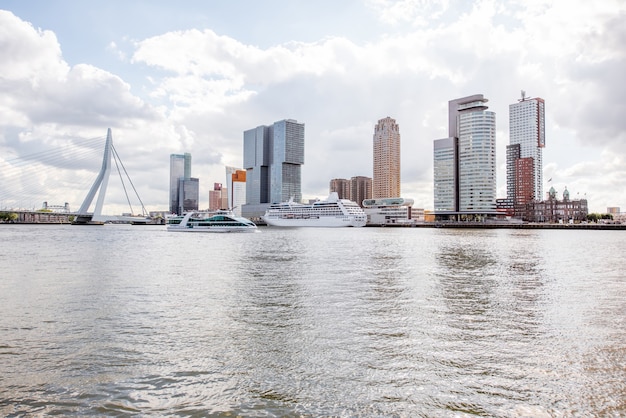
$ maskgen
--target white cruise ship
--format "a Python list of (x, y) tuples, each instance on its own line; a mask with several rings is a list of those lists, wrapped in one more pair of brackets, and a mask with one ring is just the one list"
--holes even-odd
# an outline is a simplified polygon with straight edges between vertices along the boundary
[(366, 225), (367, 220), (367, 216), (362, 209), (355, 202), (345, 199), (339, 199), (337, 192), (332, 192), (326, 200), (320, 200), (310, 204), (306, 204), (296, 203), (292, 201), (271, 205), (262, 218), (267, 225), (285, 227), (362, 227)]

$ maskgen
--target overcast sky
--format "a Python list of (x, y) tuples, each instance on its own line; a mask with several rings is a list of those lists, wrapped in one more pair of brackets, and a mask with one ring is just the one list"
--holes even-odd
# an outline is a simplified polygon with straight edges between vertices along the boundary
[[(101, 165), (101, 151), (94, 161), (75, 157), (47, 159), (48, 151), (69, 145), (80, 150), (111, 127), (116, 148), (147, 210), (168, 209), (169, 154), (191, 152), (193, 176), (201, 180), (201, 207), (208, 207), (208, 192), (214, 182), (225, 182), (225, 165), (242, 167), (243, 131), (287, 118), (305, 123), (305, 164), (301, 173), (304, 198), (326, 197), (330, 179), (372, 175), (372, 136), (376, 121), (390, 115), (400, 126), (402, 151), (402, 196), (414, 199), (418, 208), (433, 209), (433, 140), (447, 136), (447, 101), (473, 94), (484, 94), (497, 118), (498, 197), (506, 197), (505, 149), (508, 142), (508, 106), (520, 99), (520, 92), (546, 100), (546, 147), (544, 151), (544, 189), (554, 186), (560, 195), (566, 186), (573, 198), (587, 196), (591, 212), (605, 212), (607, 206), (626, 207), (626, 2), (622, 0), (522, 0), (518, 1), (416, 0), (272, 0), (188, 1), (150, 0), (111, 0), (104, 2), (3, 0), (0, 7), (0, 206), (40, 207), (44, 200), (78, 209)], [(128, 211), (120, 183), (112, 174), (107, 198), (108, 212)], [(16, 165), (27, 157), (33, 163)]]

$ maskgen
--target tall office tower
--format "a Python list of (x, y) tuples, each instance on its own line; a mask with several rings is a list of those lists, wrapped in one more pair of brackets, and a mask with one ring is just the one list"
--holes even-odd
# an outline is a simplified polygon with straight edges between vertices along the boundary
[[(191, 154), (187, 153), (183, 154), (170, 154), (170, 213), (181, 213), (180, 186), (180, 180), (187, 180), (191, 179)], [(187, 185), (188, 188), (194, 188), (190, 185)], [(195, 209), (189, 209), (192, 210), (197, 210), (197, 206)], [(197, 201), (197, 195), (196, 197), (196, 203)]]
[(477, 216), (492, 215), (496, 213), (496, 174), (495, 113), (487, 111), (486, 100), (482, 95), (475, 95), (449, 101), (449, 137), (434, 141), (434, 196), (435, 216), (452, 216), (457, 219), (461, 216)]
[(350, 200), (356, 202), (359, 206), (363, 207), (363, 200), (372, 198), (372, 178), (367, 177), (363, 176), (355, 176), (350, 179)]
[(458, 154), (457, 137), (450, 137), (434, 141), (434, 160), (433, 164), (434, 172), (434, 210), (437, 215), (456, 215), (458, 212), (458, 176), (457, 169)]
[(395, 120), (389, 117), (380, 119), (375, 127), (373, 138), (373, 179), (372, 194), (374, 198), (400, 197), (400, 138), (399, 127)]
[(301, 167), (304, 163), (304, 124), (293, 120), (285, 120), (274, 123), (271, 130), (273, 131), (272, 140), (272, 155), (270, 167), (270, 202), (283, 202), (292, 198), (298, 202), (302, 200), (301, 181)]
[(230, 207), (237, 216), (241, 216), (242, 212), (242, 207), (246, 202), (246, 170), (237, 170), (231, 174), (231, 185), (229, 189), (231, 192), (229, 193)]
[(510, 143), (507, 147), (507, 198), (517, 204), (524, 204), (534, 200), (539, 201), (543, 200), (543, 165), (542, 152), (545, 145), (545, 101), (540, 98), (527, 98), (523, 90), (522, 96), (518, 103), (509, 105), (509, 131)]
[(261, 126), (244, 132), (244, 168), (246, 172), (246, 204), (242, 211), (243, 216), (252, 217), (260, 216), (269, 204), (286, 201), (292, 198), (298, 202), (302, 200), (301, 181), (301, 167), (304, 163), (304, 124), (293, 120), (289, 119), (276, 122), (270, 126)]
[(332, 179), (330, 182), (330, 186), (329, 188), (330, 192), (337, 192), (339, 199), (351, 199), (350, 194), (350, 180), (346, 179)]
[(246, 205), (258, 205), (270, 203), (269, 196), (269, 188), (270, 140), (270, 128), (266, 126), (261, 126), (244, 132), (244, 145), (243, 149), (244, 157), (244, 169), (246, 169)]
[(178, 202), (179, 208), (175, 213), (180, 215), (187, 211), (193, 211), (198, 210), (199, 194), (199, 178), (181, 178), (178, 185), (179, 193)]
[(495, 213), (496, 209), (496, 142), (495, 133), (496, 129), (495, 112), (487, 111), (486, 100), (479, 94), (480, 98), (472, 96), (471, 100), (464, 100), (457, 105), (458, 119), (459, 188), (459, 211), (477, 214)]

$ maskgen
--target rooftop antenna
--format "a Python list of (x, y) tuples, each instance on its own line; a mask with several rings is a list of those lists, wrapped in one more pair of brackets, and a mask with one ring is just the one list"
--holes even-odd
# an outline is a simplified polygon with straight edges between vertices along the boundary
[(525, 90), (521, 90), (521, 101), (524, 101), (526, 97), (526, 93)]

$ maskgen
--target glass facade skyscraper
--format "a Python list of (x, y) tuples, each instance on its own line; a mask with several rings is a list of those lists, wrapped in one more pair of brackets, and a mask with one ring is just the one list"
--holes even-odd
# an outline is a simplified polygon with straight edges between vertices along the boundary
[(458, 187), (457, 164), (458, 154), (456, 138), (452, 137), (436, 140), (434, 142), (434, 166), (434, 180), (435, 184), (434, 193), (434, 210), (438, 213), (447, 213), (452, 214), (458, 212), (458, 204), (457, 193)]
[(496, 171), (495, 112), (486, 111), (487, 106), (482, 106), (487, 99), (483, 100), (469, 104), (465, 104), (463, 108), (459, 109), (458, 138), (459, 152), (458, 156), (459, 166), (459, 212), (464, 212), (470, 214), (479, 214), (496, 213)]
[(191, 178), (191, 154), (186, 153), (184, 154), (170, 154), (170, 205), (169, 209), (171, 213), (182, 214), (183, 211), (190, 210), (198, 210), (199, 186), (199, 180)]
[(496, 162), (495, 113), (487, 111), (486, 100), (482, 95), (474, 95), (449, 101), (449, 138), (434, 140), (434, 203), (435, 215), (440, 219), (475, 219), (496, 214)]
[(179, 180), (179, 208), (176, 213), (180, 215), (187, 211), (198, 210), (199, 194), (199, 178), (190, 178), (184, 179), (184, 178)]
[(287, 201), (292, 198), (298, 202), (302, 200), (301, 179), (301, 167), (304, 163), (304, 124), (290, 119), (276, 122), (270, 126), (261, 126), (244, 132), (244, 168), (246, 172), (246, 204), (242, 211), (243, 216), (250, 217), (257, 217), (264, 213), (266, 207), (271, 203), (277, 203)]
[(271, 134), (272, 147), (270, 169), (270, 203), (277, 203), (286, 201), (292, 198), (297, 202), (302, 201), (301, 178), (301, 167), (304, 163), (304, 124), (298, 123), (294, 120), (283, 120), (274, 123), (270, 130)]

